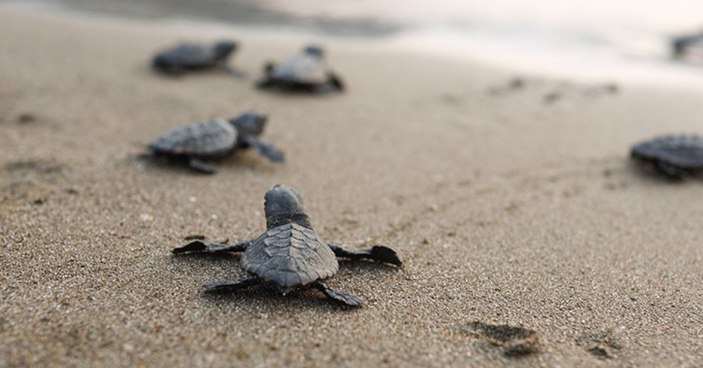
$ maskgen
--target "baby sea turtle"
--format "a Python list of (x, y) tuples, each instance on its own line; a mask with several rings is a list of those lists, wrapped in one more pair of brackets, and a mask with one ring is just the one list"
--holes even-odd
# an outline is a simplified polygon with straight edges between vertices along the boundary
[(156, 55), (153, 60), (153, 66), (155, 69), (165, 73), (174, 75), (184, 73), (188, 71), (213, 68), (218, 66), (225, 67), (228, 58), (237, 47), (237, 43), (230, 41), (220, 41), (211, 46), (191, 43), (181, 44), (170, 49), (161, 52)]
[(660, 174), (672, 179), (681, 179), (686, 176), (696, 174), (703, 170), (703, 137), (687, 135), (667, 135), (637, 144), (631, 150), (631, 157), (637, 160), (650, 165), (656, 169)]
[(325, 243), (314, 230), (307, 215), (304, 211), (302, 197), (294, 190), (280, 185), (276, 185), (265, 194), (265, 212), (267, 224), (267, 230), (255, 239), (236, 244), (207, 243), (200, 240), (196, 240), (173, 250), (173, 254), (195, 253), (244, 252), (241, 258), (241, 267), (251, 275), (232, 281), (215, 282), (204, 285), (206, 291), (227, 291), (239, 289), (262, 283), (273, 284), (283, 295), (302, 287), (313, 287), (318, 289), (329, 298), (342, 304), (355, 307), (362, 305), (363, 301), (359, 296), (334, 290), (321, 281), (335, 275), (338, 270), (337, 256), (354, 260), (367, 259), (392, 264), (398, 266), (402, 264), (395, 251), (388, 247), (377, 245), (362, 251), (347, 250), (335, 245)]
[(283, 153), (274, 147), (260, 141), (258, 136), (262, 134), (267, 119), (265, 115), (252, 112), (247, 112), (238, 117), (228, 120), (215, 120), (194, 123), (177, 128), (154, 140), (149, 146), (155, 156), (162, 156), (187, 163), (191, 168), (199, 172), (211, 174), (217, 170), (205, 161), (224, 157), (237, 150), (248, 148), (253, 148), (273, 162), (281, 162), (285, 159)]
[(692, 51), (696, 51), (700, 52), (703, 47), (703, 32), (698, 33), (680, 36), (676, 37), (671, 40), (672, 56), (675, 58), (683, 58)]
[(277, 65), (270, 63), (265, 66), (265, 78), (257, 84), (259, 88), (277, 88), (290, 91), (319, 92), (340, 91), (344, 89), (343, 81), (329, 68), (324, 59), (324, 52), (322, 48), (317, 46), (306, 46), (301, 54), (290, 57)]

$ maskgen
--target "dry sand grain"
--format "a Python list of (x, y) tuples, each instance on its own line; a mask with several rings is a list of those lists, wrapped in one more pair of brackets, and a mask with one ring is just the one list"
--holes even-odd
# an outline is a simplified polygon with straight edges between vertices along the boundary
[[(214, 73), (171, 79), (155, 76), (147, 67), (151, 53), (180, 39), (213, 39), (225, 32), (24, 12), (0, 7), (0, 330), (0, 366), (487, 366), (698, 366), (703, 364), (702, 255), (703, 184), (696, 180), (674, 185), (637, 173), (626, 160), (629, 144), (663, 132), (701, 132), (701, 91), (623, 86), (615, 93), (599, 92), (604, 87), (525, 77), (521, 83), (511, 82), (512, 74), (451, 60), (351, 42), (328, 42), (330, 62), (348, 80), (348, 94), (314, 98), (265, 93), (251, 87), (264, 60), (277, 59), (296, 51), (306, 40), (244, 31), (233, 35), (245, 45), (232, 61), (250, 76), (241, 81)], [(331, 285), (366, 297), (363, 310), (340, 310), (313, 291), (282, 297), (263, 288), (228, 296), (202, 296), (201, 283), (241, 276), (237, 257), (173, 258), (169, 251), (188, 234), (205, 234), (212, 239), (247, 239), (263, 231), (262, 196), (272, 184), (280, 182), (302, 190), (314, 225), (324, 238), (353, 247), (379, 242), (396, 248), (406, 263), (404, 271), (372, 264), (344, 264)], [(266, 140), (286, 150), (288, 162), (277, 167), (249, 152), (221, 163), (217, 176), (198, 176), (185, 171), (140, 163), (136, 157), (150, 139), (172, 127), (197, 119), (234, 115), (250, 107), (271, 114)], [(516, 357), (505, 352), (524, 345), (530, 352)]]

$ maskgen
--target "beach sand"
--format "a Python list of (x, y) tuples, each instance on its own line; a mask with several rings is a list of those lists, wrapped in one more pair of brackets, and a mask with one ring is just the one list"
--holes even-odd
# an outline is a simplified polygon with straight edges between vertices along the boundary
[[(0, 322), (0, 366), (583, 366), (697, 366), (703, 363), (703, 280), (701, 234), (703, 186), (699, 179), (673, 184), (642, 173), (627, 160), (631, 143), (668, 132), (700, 132), (701, 90), (617, 84), (613, 92), (605, 82), (581, 83), (527, 76), (515, 83), (515, 74), (468, 62), (352, 40), (325, 41), (330, 62), (350, 86), (346, 94), (317, 97), (265, 93), (252, 87), (265, 60), (278, 60), (298, 50), (311, 37), (275, 35), (251, 30), (230, 33), (191, 25), (164, 25), (25, 11), (0, 6)], [(314, 290), (283, 296), (263, 287), (219, 297), (202, 295), (202, 283), (242, 276), (237, 257), (173, 257), (170, 252), (188, 234), (205, 234), (209, 239), (239, 241), (255, 237), (264, 230), (263, 195), (276, 182), (302, 191), (313, 224), (324, 239), (353, 248), (383, 243), (396, 249), (406, 264), (403, 269), (368, 263), (342, 263), (330, 286), (365, 297), (365, 307), (353, 311), (331, 304)], [(199, 119), (232, 116), (252, 108), (271, 115), (264, 140), (286, 151), (287, 162), (275, 166), (249, 151), (220, 163), (216, 176), (204, 176), (138, 159), (150, 140), (169, 129)], [(244, 45), (231, 62), (248, 76), (240, 80), (215, 72), (172, 79), (156, 75), (148, 67), (153, 53), (180, 40), (212, 40), (228, 35)]]

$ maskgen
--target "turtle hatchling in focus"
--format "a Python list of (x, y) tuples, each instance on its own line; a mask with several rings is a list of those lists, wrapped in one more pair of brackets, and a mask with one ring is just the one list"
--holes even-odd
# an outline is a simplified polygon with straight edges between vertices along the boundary
[(669, 135), (660, 137), (637, 144), (631, 150), (631, 157), (636, 160), (654, 168), (660, 174), (668, 178), (678, 180), (682, 179), (687, 176), (698, 174), (703, 170), (703, 137), (691, 135)]
[(152, 64), (155, 69), (164, 73), (172, 75), (179, 75), (191, 71), (210, 69), (217, 67), (226, 68), (229, 57), (237, 49), (237, 44), (232, 41), (221, 41), (211, 45), (204, 45), (192, 43), (185, 43), (163, 51), (157, 54), (154, 58)]
[(265, 194), (265, 212), (267, 224), (267, 230), (257, 238), (236, 244), (207, 243), (198, 239), (173, 250), (173, 254), (243, 252), (240, 263), (242, 268), (250, 275), (237, 280), (215, 282), (204, 285), (206, 291), (231, 291), (259, 284), (273, 285), (281, 293), (285, 295), (299, 288), (310, 287), (318, 289), (331, 300), (347, 306), (356, 307), (363, 305), (363, 300), (355, 295), (334, 290), (322, 281), (336, 275), (339, 267), (337, 257), (359, 260), (366, 259), (401, 266), (401, 262), (395, 251), (385, 246), (377, 245), (362, 251), (349, 250), (324, 242), (313, 228), (303, 206), (302, 196), (294, 190), (280, 185), (276, 185)]
[(198, 172), (209, 174), (216, 173), (215, 169), (208, 161), (224, 158), (236, 151), (249, 148), (253, 148), (272, 162), (283, 162), (284, 154), (276, 148), (260, 141), (259, 137), (263, 131), (267, 120), (267, 116), (252, 112), (247, 112), (238, 117), (228, 120), (214, 120), (189, 124), (175, 129), (154, 140), (149, 146), (154, 156), (159, 157), (165, 157), (173, 161), (182, 162)]
[(327, 64), (324, 57), (324, 51), (321, 47), (315, 46), (308, 46), (299, 54), (291, 57), (278, 64), (269, 63), (265, 67), (265, 78), (258, 83), (258, 88), (273, 89), (278, 89), (288, 91), (311, 92), (331, 92), (344, 90), (344, 85), (340, 78), (335, 74)]

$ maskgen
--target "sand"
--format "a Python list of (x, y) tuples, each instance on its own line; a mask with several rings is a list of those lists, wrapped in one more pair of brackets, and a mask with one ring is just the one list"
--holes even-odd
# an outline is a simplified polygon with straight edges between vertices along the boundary
[[(698, 179), (674, 185), (642, 173), (627, 160), (629, 144), (665, 132), (700, 132), (702, 91), (677, 87), (648, 87), (615, 81), (618, 90), (609, 92), (606, 80), (586, 83), (525, 76), (516, 84), (512, 72), (356, 40), (326, 40), (330, 62), (350, 85), (347, 94), (319, 97), (284, 95), (253, 89), (263, 62), (295, 53), (310, 37), (277, 35), (249, 30), (235, 32), (190, 25), (163, 25), (24, 11), (0, 6), (0, 297), (0, 366), (499, 366), (698, 366), (703, 360), (701, 202), (703, 187)], [(364, 296), (367, 305), (357, 310), (343, 310), (312, 290), (283, 297), (265, 287), (223, 296), (203, 296), (200, 284), (242, 276), (237, 257), (172, 257), (169, 251), (188, 234), (205, 234), (209, 239), (238, 241), (254, 237), (264, 229), (263, 193), (277, 182), (300, 189), (316, 229), (325, 239), (353, 248), (379, 243), (395, 247), (405, 262), (403, 270), (369, 263), (345, 263), (329, 285)], [(274, 166), (250, 151), (221, 162), (216, 176), (201, 176), (179, 168), (153, 164), (137, 158), (151, 139), (170, 128), (198, 119), (232, 116), (251, 108), (271, 114), (264, 140), (284, 149), (288, 162)], [(238, 80), (216, 72), (170, 80), (152, 73), (147, 64), (154, 51), (184, 39), (207, 40), (232, 35), (245, 45), (232, 61), (248, 77)]]

